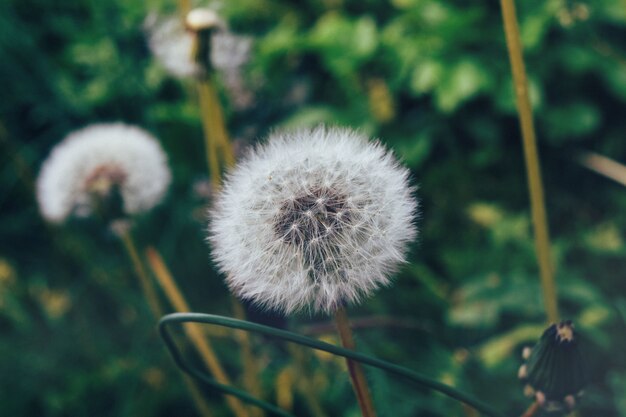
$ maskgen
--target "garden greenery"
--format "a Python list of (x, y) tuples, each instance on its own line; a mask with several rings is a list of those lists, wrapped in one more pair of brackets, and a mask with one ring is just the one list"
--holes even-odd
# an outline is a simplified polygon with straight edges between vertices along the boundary
[[(232, 32), (251, 40), (249, 56), (234, 76), (217, 74), (214, 81), (237, 155), (274, 129), (305, 128), (323, 124), (353, 127), (369, 137), (380, 137), (411, 170), (419, 184), (421, 204), (420, 240), (409, 248), (408, 262), (395, 277), (395, 284), (351, 311), (361, 354), (405, 366), (483, 402), (506, 415), (519, 415), (529, 404), (517, 380), (521, 349), (536, 342), (544, 327), (545, 314), (540, 291), (513, 88), (498, 3), (469, 3), (458, 0), (320, 1), (237, 0), (222, 3), (218, 9)], [(154, 318), (113, 233), (95, 220), (75, 218), (62, 227), (45, 223), (37, 209), (35, 179), (52, 148), (71, 132), (94, 123), (120, 122), (141, 127), (159, 139), (172, 171), (172, 186), (160, 206), (133, 217), (133, 233), (140, 248), (152, 243), (162, 253), (194, 311), (232, 316), (232, 301), (221, 276), (208, 262), (204, 243), (206, 211), (215, 191), (207, 176), (200, 110), (195, 99), (194, 80), (173, 78), (151, 54), (145, 28), (150, 15), (179, 17), (173, 2), (7, 0), (0, 3), (0, 78), (4, 97), (0, 103), (0, 319), (0, 415), (65, 416), (198, 415), (187, 387), (156, 335)], [(584, 340), (590, 384), (579, 404), (582, 415), (625, 416), (626, 364), (626, 288), (624, 280), (626, 190), (578, 165), (580, 151), (589, 151), (626, 161), (626, 120), (621, 116), (626, 102), (626, 9), (622, 1), (528, 0), (517, 4), (541, 159), (562, 317), (573, 318)], [(340, 359), (309, 351), (299, 364), (279, 341), (251, 335), (250, 350), (259, 365), (259, 397), (298, 416), (311, 415), (310, 393), (328, 415), (353, 415), (359, 411)], [(366, 369), (376, 406), (388, 416), (463, 415), (467, 410), (458, 402), (373, 369)], [(248, 319), (338, 344), (323, 315), (281, 317), (248, 306)], [(206, 329), (221, 362), (238, 387), (246, 387), (237, 333)], [(201, 385), (201, 394), (215, 415), (229, 415), (229, 406), (216, 391)], [(190, 347), (187, 358), (197, 367), (200, 360)]]

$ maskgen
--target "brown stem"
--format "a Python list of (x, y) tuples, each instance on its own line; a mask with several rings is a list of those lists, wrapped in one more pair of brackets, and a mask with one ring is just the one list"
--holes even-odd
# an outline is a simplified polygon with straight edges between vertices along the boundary
[[(156, 319), (163, 315), (163, 308), (160, 302), (153, 284), (146, 272), (144, 265), (140, 258), (131, 234), (128, 230), (121, 229), (118, 235), (127, 251), (140, 282), (143, 291), (152, 312)], [(183, 374), (185, 383), (192, 397), (192, 399), (198, 411), (202, 417), (211, 417), (212, 415), (208, 404), (193, 380)]]
[[(352, 383), (361, 411), (363, 417), (376, 417), (376, 413), (374, 407), (363, 369), (360, 364), (347, 359), (346, 361)], [(340, 337), (343, 347), (351, 350), (355, 350), (355, 344), (350, 326), (348, 317), (343, 307), (337, 310), (335, 314), (335, 319)]]
[(590, 152), (586, 152), (580, 158), (580, 162), (589, 169), (597, 173), (613, 180), (625, 186), (626, 186), (626, 166), (618, 162), (604, 156)]
[(160, 317), (163, 315), (163, 311), (159, 302), (157, 293), (155, 288), (147, 274), (143, 263), (140, 258), (132, 236), (128, 230), (120, 230), (118, 235), (124, 246), (128, 254), (140, 283), (140, 285), (152, 312), (155, 317)]
[(300, 377), (297, 381), (297, 386), (305, 401), (311, 415), (315, 417), (324, 417), (326, 415), (319, 401), (309, 369), (307, 369), (307, 362), (305, 356), (305, 351), (302, 347), (292, 343), (288, 343), (287, 348), (295, 363), (294, 369)]
[(208, 169), (210, 174), (211, 181), (214, 187), (219, 188), (221, 181), (221, 172), (218, 154), (218, 138), (215, 133), (213, 125), (212, 94), (212, 87), (208, 79), (202, 79), (198, 81), (198, 95), (200, 106), (201, 117), (203, 128)]
[(533, 417), (537, 412), (540, 408), (539, 404), (537, 402), (533, 402), (529, 408), (520, 416), (523, 417)]
[[(257, 397), (262, 397), (262, 391), (258, 375), (259, 371), (257, 362), (253, 356), (251, 340), (248, 332), (240, 331), (235, 334), (238, 340), (241, 348), (241, 357), (243, 368), (243, 385), (251, 394)], [(245, 310), (242, 304), (235, 297), (231, 297), (233, 309), (234, 317), (241, 320), (246, 320)], [(253, 417), (263, 417), (265, 414), (262, 409), (258, 408), (253, 410)]]
[[(148, 262), (164, 292), (177, 312), (190, 312), (191, 310), (187, 302), (175, 282), (172, 276), (160, 255), (155, 248), (149, 247), (146, 251)], [(184, 327), (185, 332), (198, 351), (205, 364), (215, 378), (217, 382), (227, 385), (232, 385), (229, 378), (220, 363), (209, 341), (204, 337), (201, 329), (196, 325), (187, 323)], [(237, 417), (247, 417), (248, 413), (244, 406), (237, 398), (230, 396), (226, 396), (225, 398), (228, 405)]]
[(542, 181), (536, 143), (536, 138), (531, 105), (528, 92), (528, 86), (517, 19), (513, 0), (501, 0), (501, 4), (506, 40), (514, 83), (518, 112), (521, 128), (531, 204), (536, 249), (547, 317), (549, 322), (558, 322), (558, 309), (556, 288), (553, 265), (550, 253), (550, 242)]

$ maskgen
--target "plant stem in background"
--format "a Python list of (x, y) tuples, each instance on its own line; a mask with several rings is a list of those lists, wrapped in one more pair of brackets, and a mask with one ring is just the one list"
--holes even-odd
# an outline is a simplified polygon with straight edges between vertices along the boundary
[(198, 411), (202, 417), (214, 417), (210, 409), (209, 405), (204, 398), (204, 396), (200, 390), (197, 386), (195, 381), (192, 378), (185, 374), (182, 374), (185, 384), (190, 392), (190, 393)]
[(579, 160), (582, 165), (591, 170), (597, 173), (615, 181), (625, 186), (626, 186), (626, 166), (618, 162), (604, 156), (590, 152), (586, 152), (580, 156)]
[(210, 74), (198, 80), (198, 92), (201, 111), (201, 117), (204, 131), (205, 143), (209, 168), (212, 182), (215, 187), (220, 187), (221, 170), (220, 161), (223, 161), (224, 167), (229, 167), (233, 166), (235, 161), (232, 147), (229, 141), (224, 122), (223, 114), (217, 93), (211, 74)]
[(215, 137), (218, 149), (220, 151), (225, 167), (230, 167), (234, 165), (235, 161), (232, 145), (229, 140), (222, 108), (212, 74), (208, 74), (203, 81), (204, 88), (202, 92), (204, 95), (205, 110), (210, 114), (210, 128), (213, 129), (213, 134)]
[(184, 21), (187, 15), (192, 8), (191, 0), (179, 0), (178, 3), (178, 8), (183, 20)]
[(210, 91), (209, 80), (203, 79), (198, 81), (198, 93), (200, 105), (200, 109), (203, 128), (207, 161), (211, 182), (215, 188), (219, 188), (221, 181), (221, 171), (219, 162), (218, 151), (217, 138), (212, 127), (212, 123), (210, 97)]
[(156, 290), (155, 289), (147, 274), (143, 264), (140, 258), (134, 241), (130, 232), (125, 226), (119, 229), (117, 234), (122, 242), (129, 256), (136, 274), (139, 279), (140, 285), (152, 312), (155, 317), (160, 317), (164, 314), (159, 302)]
[[(262, 390), (259, 382), (257, 362), (254, 358), (249, 334), (246, 332), (240, 331), (235, 333), (241, 348), (241, 350), (243, 373), (243, 385), (251, 394), (257, 397), (262, 397)], [(245, 321), (246, 317), (244, 306), (235, 297), (231, 296), (234, 317)], [(262, 409), (255, 408), (252, 413), (253, 417), (262, 417), (265, 415)]]
[[(162, 258), (155, 248), (149, 247), (146, 251), (148, 262), (161, 287), (172, 305), (177, 312), (190, 312), (191, 310), (187, 302), (178, 288), (170, 272), (166, 266)], [(208, 369), (210, 370), (216, 381), (222, 384), (231, 385), (230, 379), (223, 369), (209, 341), (203, 336), (202, 332), (198, 326), (186, 324), (183, 329), (198, 351)], [(228, 405), (237, 417), (247, 417), (248, 413), (243, 404), (238, 399), (231, 396), (226, 396), (225, 398)]]
[(533, 417), (537, 412), (540, 408), (539, 404), (537, 402), (533, 402), (529, 408), (520, 416), (523, 417)]
[(542, 285), (544, 301), (548, 322), (558, 322), (558, 306), (553, 264), (551, 259), (550, 248), (550, 243), (542, 182), (536, 143), (536, 139), (531, 104), (529, 99), (527, 78), (523, 59), (520, 35), (513, 0), (501, 0), (502, 13), (507, 47), (513, 76), (518, 112), (521, 128), (529, 188), (536, 249)]
[[(346, 359), (350, 377), (361, 411), (363, 417), (375, 417), (376, 414), (371, 396), (362, 366), (360, 364), (349, 359)], [(340, 307), (335, 314), (335, 319), (342, 344), (346, 349), (355, 350), (356, 346), (353, 337), (348, 317), (344, 308)]]
[(294, 360), (296, 373), (300, 376), (296, 382), (298, 388), (305, 401), (309, 411), (313, 417), (325, 417), (326, 414), (318, 398), (313, 379), (311, 378), (310, 371), (307, 367), (305, 352), (302, 347), (288, 342), (287, 347), (289, 354)]
[[(118, 235), (124, 246), (131, 260), (134, 269), (140, 281), (142, 289), (152, 312), (156, 319), (163, 315), (163, 309), (159, 300), (155, 289), (146, 272), (144, 265), (140, 258), (131, 234), (127, 229), (118, 230)], [(196, 384), (190, 377), (183, 375), (185, 383), (189, 390), (196, 407), (202, 417), (212, 417), (209, 406), (196, 385)]]

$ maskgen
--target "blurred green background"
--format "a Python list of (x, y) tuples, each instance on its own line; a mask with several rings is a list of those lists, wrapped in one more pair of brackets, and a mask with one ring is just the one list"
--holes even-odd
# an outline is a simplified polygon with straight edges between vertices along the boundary
[[(307, 0), (299, 1), (233, 0), (215, 5), (235, 32), (255, 37), (252, 58), (244, 69), (241, 87), (252, 101), (236, 106), (239, 92), (222, 82), (221, 92), (232, 137), (242, 149), (276, 128), (328, 123), (356, 127), (389, 144), (412, 170), (422, 207), (420, 240), (412, 246), (410, 261), (392, 285), (349, 313), (371, 325), (357, 330), (360, 350), (425, 373), (473, 394), (510, 415), (520, 415), (529, 404), (516, 377), (522, 348), (537, 339), (543, 327), (544, 316), (529, 216), (527, 187), (510, 73), (498, 3), (451, 0)], [(94, 122), (122, 121), (143, 126), (158, 137), (168, 154), (175, 181), (164, 204), (136, 220), (138, 246), (154, 245), (160, 250), (195, 311), (232, 315), (227, 289), (211, 264), (204, 234), (206, 205), (210, 203), (200, 121), (193, 81), (173, 79), (149, 53), (143, 25), (148, 14), (176, 15), (175, 1), (3, 0), (0, 6), (0, 416), (198, 416), (182, 378), (156, 335), (155, 324), (121, 245), (101, 224), (76, 220), (62, 227), (47, 226), (38, 213), (32, 187), (40, 166), (52, 147), (73, 130)], [(534, 108), (563, 317), (574, 319), (584, 336), (591, 381), (578, 416), (626, 416), (626, 189), (580, 166), (576, 161), (580, 151), (593, 151), (626, 162), (626, 0), (524, 0), (517, 3)], [(406, 384), (378, 371), (368, 372), (380, 416), (476, 416), (450, 399)], [(304, 373), (296, 371), (284, 344), (253, 338), (265, 399), (290, 405), (298, 416), (311, 415), (296, 382)], [(360, 415), (341, 361), (306, 353), (316, 396), (330, 417)], [(329, 318), (301, 316), (284, 320), (254, 312), (253, 318), (334, 341), (332, 328), (316, 326)], [(228, 334), (214, 338), (217, 350), (235, 380), (242, 371), (236, 347)], [(214, 416), (231, 415), (218, 394), (204, 390)]]

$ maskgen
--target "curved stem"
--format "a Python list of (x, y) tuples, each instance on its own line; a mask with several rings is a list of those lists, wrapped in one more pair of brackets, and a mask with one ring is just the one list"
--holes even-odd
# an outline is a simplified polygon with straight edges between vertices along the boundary
[(501, 4), (506, 40), (514, 82), (517, 105), (521, 128), (530, 196), (536, 249), (548, 322), (558, 322), (558, 304), (553, 265), (550, 253), (550, 242), (542, 181), (536, 143), (536, 138), (531, 105), (528, 92), (526, 72), (523, 59), (520, 35), (513, 0), (501, 0)]
[(183, 359), (178, 351), (168, 330), (170, 324), (202, 323), (238, 329), (273, 337), (319, 350), (382, 369), (388, 372), (404, 378), (422, 387), (432, 389), (464, 403), (490, 417), (503, 417), (503, 415), (488, 405), (470, 395), (411, 370), (367, 355), (287, 331), (259, 324), (217, 315), (194, 313), (175, 313), (164, 316), (159, 322), (159, 332), (175, 362), (183, 370), (211, 385), (222, 392), (237, 396), (244, 400), (283, 417), (292, 417), (291, 415), (270, 404), (261, 401), (238, 389), (218, 383), (206, 375), (191, 368)]
[[(346, 361), (350, 377), (358, 402), (363, 417), (376, 417), (376, 414), (364, 371), (360, 364), (347, 358)], [(352, 332), (347, 314), (343, 307), (337, 310), (335, 317), (337, 327), (343, 347), (352, 350), (356, 350), (356, 345), (354, 341)]]

